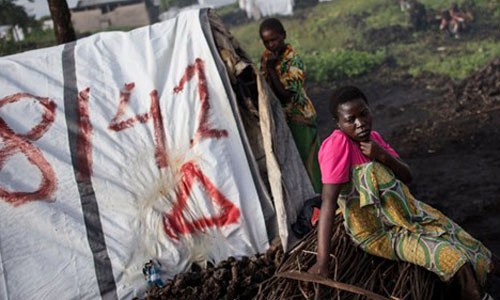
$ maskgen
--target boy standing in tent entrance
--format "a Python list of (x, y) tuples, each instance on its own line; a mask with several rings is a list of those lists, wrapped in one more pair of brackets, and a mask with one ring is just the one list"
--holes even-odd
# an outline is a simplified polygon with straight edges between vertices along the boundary
[(259, 33), (265, 49), (261, 57), (261, 70), (266, 80), (281, 103), (286, 115), (288, 125), (314, 188), (317, 193), (321, 193), (321, 178), (317, 156), (320, 144), (317, 129), (317, 115), (314, 107), (307, 95), (304, 87), (305, 75), (303, 62), (297, 54), (290, 44), (285, 43), (286, 36), (286, 32), (281, 22), (278, 19), (270, 18), (263, 21), (260, 26)]

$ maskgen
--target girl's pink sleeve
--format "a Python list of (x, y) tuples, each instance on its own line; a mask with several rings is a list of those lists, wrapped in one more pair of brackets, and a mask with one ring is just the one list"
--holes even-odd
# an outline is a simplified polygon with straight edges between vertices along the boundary
[(350, 175), (350, 157), (349, 144), (346, 136), (334, 133), (327, 138), (322, 144), (318, 154), (318, 158), (321, 171), (322, 181), (325, 184), (338, 184), (348, 182)]
[(395, 150), (387, 143), (386, 143), (378, 132), (374, 131), (372, 131), (372, 138), (390, 154), (394, 157), (399, 158), (399, 156)]

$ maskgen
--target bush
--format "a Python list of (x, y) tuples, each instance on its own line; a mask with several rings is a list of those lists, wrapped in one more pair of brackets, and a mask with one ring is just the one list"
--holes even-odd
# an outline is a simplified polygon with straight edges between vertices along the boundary
[(373, 53), (350, 50), (342, 50), (318, 55), (304, 55), (304, 61), (308, 71), (308, 79), (314, 81), (318, 82), (336, 80), (355, 77), (366, 73), (378, 66), (385, 60), (386, 56), (384, 51), (380, 51)]

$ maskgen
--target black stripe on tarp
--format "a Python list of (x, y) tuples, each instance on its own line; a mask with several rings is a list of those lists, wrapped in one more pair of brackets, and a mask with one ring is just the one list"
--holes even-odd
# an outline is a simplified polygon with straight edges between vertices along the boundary
[(74, 54), (76, 42), (64, 44), (62, 55), (63, 76), (64, 84), (64, 99), (65, 113), (71, 157), (74, 173), (78, 188), (89, 245), (92, 252), (97, 281), (102, 299), (118, 299), (115, 280), (113, 274), (111, 262), (108, 254), (103, 230), (100, 218), (99, 209), (92, 183), (90, 177), (80, 179), (77, 173), (78, 167), (82, 168), (83, 166), (77, 166), (78, 162), (77, 151), (77, 141), (79, 132), (78, 123), (80, 116), (79, 110), (75, 58)]

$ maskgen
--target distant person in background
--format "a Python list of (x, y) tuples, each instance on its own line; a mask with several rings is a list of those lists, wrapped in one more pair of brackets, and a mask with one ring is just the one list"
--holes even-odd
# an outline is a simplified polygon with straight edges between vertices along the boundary
[(290, 129), (297, 147), (314, 188), (317, 193), (321, 193), (321, 178), (317, 156), (320, 144), (317, 128), (317, 114), (312, 102), (307, 95), (304, 88), (305, 78), (305, 68), (302, 60), (295, 51), (291, 45), (285, 42), (286, 36), (286, 32), (281, 22), (275, 18), (264, 19), (259, 28), (260, 37), (265, 47), (265, 49), (261, 57), (261, 71), (266, 80), (281, 103), (286, 115), (287, 123)]
[(415, 30), (420, 31), (418, 30), (423, 30), (426, 28), (427, 24), (427, 14), (425, 6), (421, 3), (415, 0), (408, 0), (409, 4), (409, 19), (411, 27)]
[(449, 35), (453, 37), (458, 39), (463, 31), (465, 31), (468, 25), (473, 19), (471, 12), (463, 12), (455, 2), (448, 10), (442, 12), (441, 17), (440, 30), (445, 31)]
[(402, 12), (408, 12), (410, 26), (415, 30), (424, 30), (427, 25), (427, 12), (425, 6), (421, 3), (415, 0), (399, 0), (399, 5)]

